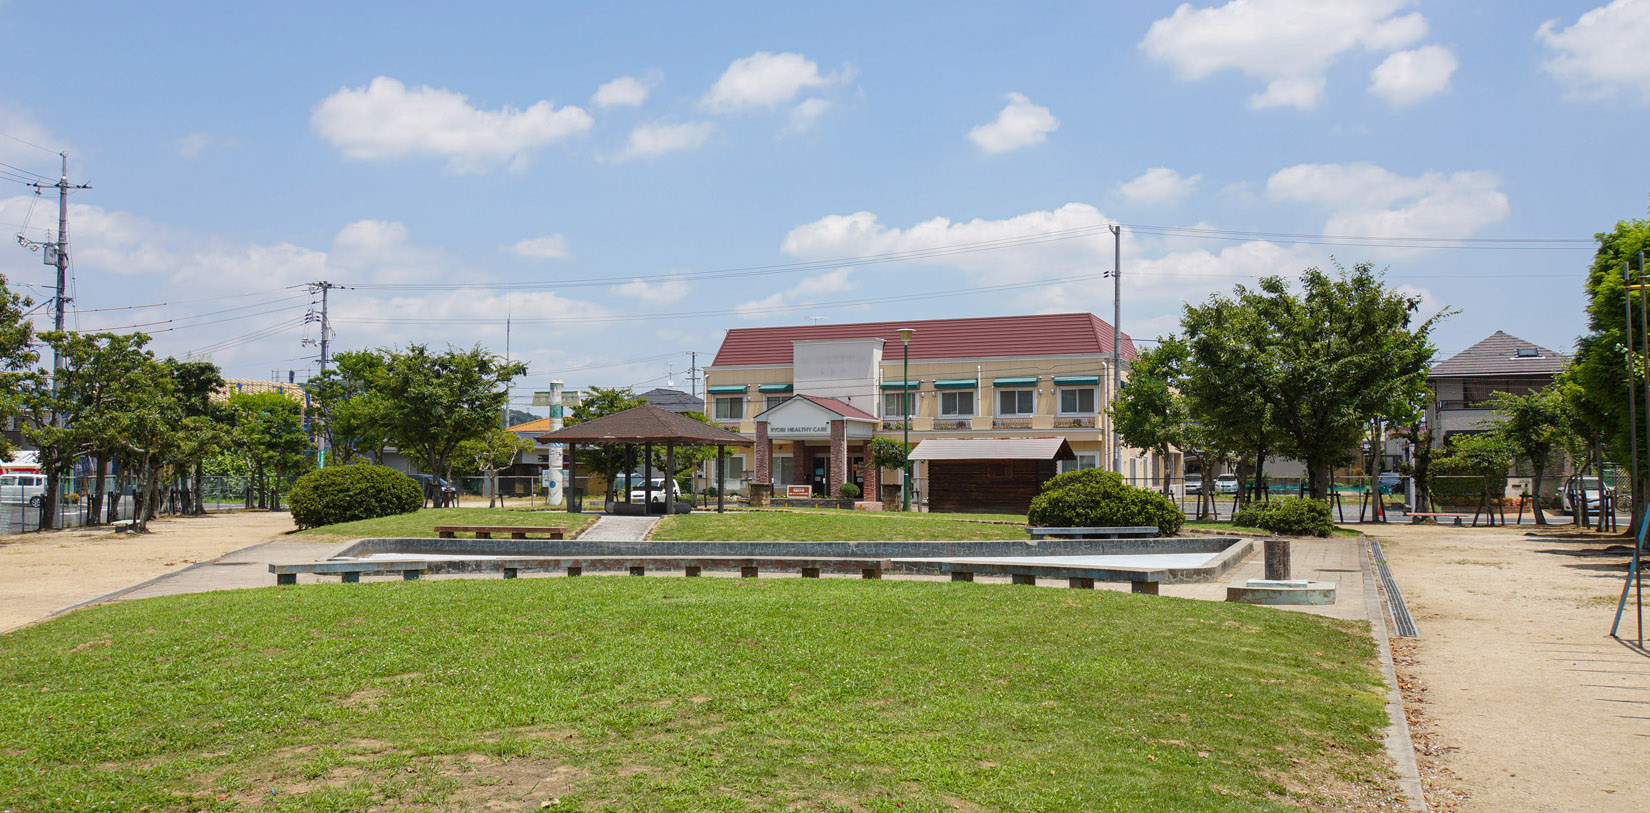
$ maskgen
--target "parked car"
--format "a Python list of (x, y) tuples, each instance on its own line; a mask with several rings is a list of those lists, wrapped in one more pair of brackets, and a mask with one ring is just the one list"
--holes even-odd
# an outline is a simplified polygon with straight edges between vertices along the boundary
[[(1562, 510), (1574, 514), (1579, 504), (1583, 502), (1589, 511), (1599, 510), (1601, 499), (1601, 479), (1596, 477), (1572, 476), (1566, 483), (1562, 497)], [(1602, 495), (1615, 495), (1614, 486), (1604, 485), (1602, 489)]]
[(1218, 476), (1215, 480), (1215, 487), (1217, 492), (1221, 494), (1235, 494), (1238, 490), (1238, 480), (1236, 476), (1232, 474), (1224, 474)]
[(46, 488), (46, 477), (42, 474), (19, 472), (8, 472), (0, 476), (0, 503), (9, 504), (26, 504), (31, 507), (41, 507)]
[(1379, 475), (1378, 482), (1378, 489), (1380, 494), (1396, 494), (1404, 492), (1402, 476), (1394, 472), (1384, 472)]
[[(683, 499), (679, 484), (672, 479), (656, 474), (651, 481), (652, 502), (662, 504), (665, 500), (665, 491), (668, 483), (671, 496), (678, 501)], [(630, 488), (630, 503), (640, 503), (646, 501), (648, 496), (648, 482), (639, 474), (634, 474), (631, 479)], [(619, 475), (615, 480), (611, 493), (616, 494), (624, 493), (624, 475)]]
[(419, 483), (426, 499), (433, 499), (436, 495), (437, 488), (449, 499), (440, 502), (450, 502), (452, 498), (456, 496), (458, 490), (447, 481), (432, 474), (408, 474), (407, 476)]
[(1194, 473), (1185, 475), (1184, 482), (1184, 494), (1188, 496), (1198, 495), (1202, 493), (1202, 479), (1201, 474)]

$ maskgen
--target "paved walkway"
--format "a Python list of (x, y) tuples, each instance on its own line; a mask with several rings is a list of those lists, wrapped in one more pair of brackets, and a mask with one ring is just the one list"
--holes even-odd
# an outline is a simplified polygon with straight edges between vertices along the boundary
[(659, 517), (604, 515), (600, 516), (596, 523), (579, 536), (580, 541), (642, 541), (659, 521)]

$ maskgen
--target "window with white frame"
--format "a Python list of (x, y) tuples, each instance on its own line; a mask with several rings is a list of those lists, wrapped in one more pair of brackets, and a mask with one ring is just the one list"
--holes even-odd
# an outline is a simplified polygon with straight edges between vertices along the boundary
[(764, 398), (764, 410), (772, 409), (778, 406), (791, 397), (787, 395), (769, 395)]
[(713, 419), (718, 420), (729, 421), (742, 420), (744, 416), (744, 396), (732, 396), (728, 397), (719, 397), (715, 399)]
[(916, 415), (916, 404), (917, 392), (888, 392), (883, 394), (883, 415), (885, 419), (899, 419), (903, 416), (908, 418)]
[(1098, 468), (1099, 462), (1099, 456), (1097, 452), (1077, 452), (1077, 460), (1060, 460), (1058, 469), (1060, 473)]
[(1035, 390), (1031, 389), (1005, 390), (1000, 388), (997, 392), (998, 407), (997, 414), (1001, 417), (1027, 417), (1033, 415), (1035, 411)]
[[(734, 480), (743, 479), (745, 470), (743, 455), (728, 455), (721, 459), (722, 471), (723, 480)], [(711, 462), (714, 473), (717, 461), (713, 458)]]
[(969, 389), (960, 391), (948, 391), (940, 393), (940, 415), (946, 417), (972, 417), (975, 413), (975, 393)]
[(775, 486), (795, 484), (795, 476), (794, 457), (790, 455), (775, 455), (773, 459), (773, 481)]
[(1096, 391), (1094, 387), (1081, 387), (1060, 389), (1060, 415), (1095, 415), (1095, 397)]

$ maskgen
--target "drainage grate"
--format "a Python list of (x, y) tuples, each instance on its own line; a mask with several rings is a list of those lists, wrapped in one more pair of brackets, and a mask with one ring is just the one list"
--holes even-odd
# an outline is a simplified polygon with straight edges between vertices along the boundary
[(1388, 566), (1379, 542), (1372, 538), (1368, 538), (1372, 563), (1387, 599), (1387, 603), (1393, 623), (1394, 634), (1399, 637), (1418, 637), (1418, 630)]

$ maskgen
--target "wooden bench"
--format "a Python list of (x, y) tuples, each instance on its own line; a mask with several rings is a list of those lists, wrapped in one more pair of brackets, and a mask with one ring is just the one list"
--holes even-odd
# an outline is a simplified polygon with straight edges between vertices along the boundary
[(1470, 514), (1452, 513), (1426, 512), (1412, 512), (1408, 515), (1411, 519), (1412, 524), (1419, 524), (1426, 518), (1453, 518), (1457, 526), (1462, 525), (1462, 520), (1474, 516)]
[(439, 538), (448, 539), (454, 538), (454, 533), (473, 533), (476, 539), (491, 539), (493, 534), (508, 534), (511, 539), (527, 539), (531, 535), (535, 537), (540, 536), (552, 540), (560, 540), (564, 539), (565, 527), (525, 526), (435, 526), (433, 530), (437, 533)]

